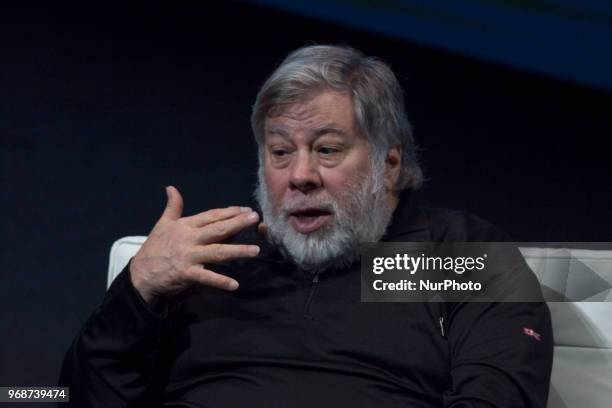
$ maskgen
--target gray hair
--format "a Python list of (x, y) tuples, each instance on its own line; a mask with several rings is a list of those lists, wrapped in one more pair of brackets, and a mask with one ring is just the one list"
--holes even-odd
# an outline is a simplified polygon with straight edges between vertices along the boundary
[(417, 148), (405, 110), (402, 89), (396, 77), (388, 65), (375, 57), (368, 57), (356, 49), (346, 46), (313, 45), (300, 48), (290, 53), (262, 86), (258, 94), (252, 111), (251, 124), (259, 148), (261, 164), (264, 142), (264, 126), (267, 115), (290, 105), (304, 101), (318, 92), (327, 89), (349, 92), (352, 98), (357, 126), (370, 142), (375, 163), (382, 163), (393, 146), (400, 145), (402, 152), (400, 177), (398, 183), (398, 190), (419, 188), (423, 181), (423, 174), (417, 158)]

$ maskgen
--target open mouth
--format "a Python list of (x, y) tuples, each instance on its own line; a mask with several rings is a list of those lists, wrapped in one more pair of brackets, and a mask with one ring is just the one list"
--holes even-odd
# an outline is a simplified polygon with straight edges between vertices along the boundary
[(322, 209), (308, 208), (294, 211), (289, 214), (289, 222), (298, 232), (306, 234), (315, 231), (325, 225), (331, 218), (333, 212)]

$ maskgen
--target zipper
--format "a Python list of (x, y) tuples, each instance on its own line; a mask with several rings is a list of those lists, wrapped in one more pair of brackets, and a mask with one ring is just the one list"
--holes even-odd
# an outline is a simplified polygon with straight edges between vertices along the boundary
[(317, 272), (313, 277), (310, 288), (309, 294), (306, 301), (304, 308), (303, 317), (306, 319), (311, 319), (311, 321), (314, 317), (309, 313), (310, 306), (314, 297), (315, 294), (318, 287), (319, 279), (319, 275)]
[(441, 335), (444, 339), (445, 336), (444, 323), (444, 317), (442, 316), (439, 317), (439, 322)]

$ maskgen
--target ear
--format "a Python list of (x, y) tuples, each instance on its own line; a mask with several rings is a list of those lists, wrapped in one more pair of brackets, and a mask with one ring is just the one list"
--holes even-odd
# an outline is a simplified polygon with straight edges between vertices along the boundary
[(387, 191), (395, 192), (397, 189), (397, 185), (399, 180), (401, 169), (401, 157), (402, 153), (400, 145), (394, 145), (388, 152), (385, 161), (385, 171), (384, 175), (385, 185)]

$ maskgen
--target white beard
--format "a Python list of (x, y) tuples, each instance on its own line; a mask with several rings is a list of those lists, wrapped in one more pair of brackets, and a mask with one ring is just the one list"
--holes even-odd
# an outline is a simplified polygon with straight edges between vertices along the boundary
[[(278, 247), (282, 253), (302, 269), (315, 274), (327, 269), (337, 269), (345, 267), (358, 260), (360, 255), (359, 248), (361, 242), (377, 242), (383, 236), (391, 218), (392, 210), (387, 202), (381, 169), (370, 169), (366, 177), (346, 187), (344, 195), (337, 200), (325, 192), (312, 195), (305, 195), (298, 200), (282, 203), (281, 209), (274, 209), (270, 201), (262, 166), (260, 166), (258, 173), (258, 184), (254, 194), (263, 213), (263, 220), (268, 226), (268, 238), (272, 244)], [(308, 234), (299, 233), (288, 222), (289, 215), (292, 210), (308, 207), (324, 208), (332, 213), (332, 221), (315, 231)]]

